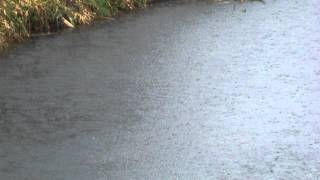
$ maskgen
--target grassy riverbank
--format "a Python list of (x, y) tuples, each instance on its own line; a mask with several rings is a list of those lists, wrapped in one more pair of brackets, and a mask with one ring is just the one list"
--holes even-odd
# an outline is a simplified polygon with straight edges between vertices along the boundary
[(83, 24), (87, 24), (99, 17), (110, 17), (122, 11), (128, 11), (136, 8), (145, 6), (147, 0), (2, 0), (0, 3), (0, 48), (2, 49), (8, 46), (9, 42), (17, 42), (29, 37), (32, 33), (42, 33), (51, 32), (66, 27), (74, 27)]

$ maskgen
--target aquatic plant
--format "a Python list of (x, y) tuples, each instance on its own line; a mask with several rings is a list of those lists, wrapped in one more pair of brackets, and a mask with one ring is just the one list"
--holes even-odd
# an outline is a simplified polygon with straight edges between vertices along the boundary
[(126, 11), (131, 10), (137, 7), (141, 7), (145, 6), (147, 0), (2, 0), (0, 3), (0, 48), (3, 48), (7, 46), (9, 42), (16, 41), (20, 41), (28, 37), (33, 33), (44, 32), (50, 32), (55, 31), (64, 27), (74, 27), (83, 24), (87, 24), (98, 17), (109, 17), (114, 15), (121, 11)]

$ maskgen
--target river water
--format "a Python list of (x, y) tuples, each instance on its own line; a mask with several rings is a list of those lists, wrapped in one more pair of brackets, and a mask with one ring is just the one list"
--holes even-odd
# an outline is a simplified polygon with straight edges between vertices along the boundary
[(35, 38), (18, 46), (0, 59), (0, 179), (17, 180), (76, 180), (136, 179), (320, 179), (320, 47), (320, 2), (316, 0), (267, 0), (265, 4), (259, 2), (242, 4), (214, 3), (206, 1), (174, 1), (158, 3), (146, 9), (122, 16), (111, 22), (100, 21), (90, 26), (49, 36)]

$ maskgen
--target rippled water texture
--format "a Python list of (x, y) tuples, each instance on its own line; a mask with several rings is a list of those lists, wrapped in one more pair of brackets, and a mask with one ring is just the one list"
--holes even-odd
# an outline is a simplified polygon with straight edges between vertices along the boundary
[(131, 179), (311, 179), (320, 179), (320, 63), (320, 2), (316, 0), (269, 0), (265, 3), (227, 4), (199, 1), (158, 3), (151, 8), (120, 17), (114, 22), (99, 22), (92, 26), (51, 36), (37, 38), (18, 46), (7, 55), (0, 57), (0, 178), (6, 180), (54, 180), (74, 179), (78, 180)]

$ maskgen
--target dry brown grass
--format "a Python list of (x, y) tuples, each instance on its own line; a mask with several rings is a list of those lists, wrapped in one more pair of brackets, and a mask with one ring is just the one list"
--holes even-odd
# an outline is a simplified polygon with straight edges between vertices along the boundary
[(33, 33), (44, 32), (51, 32), (66, 27), (74, 27), (83, 24), (87, 24), (98, 17), (109, 17), (121, 11), (126, 11), (138, 7), (145, 6), (146, 0), (2, 0), (0, 3), (0, 48), (6, 47), (11, 42), (16, 41), (20, 41), (28, 37)]

